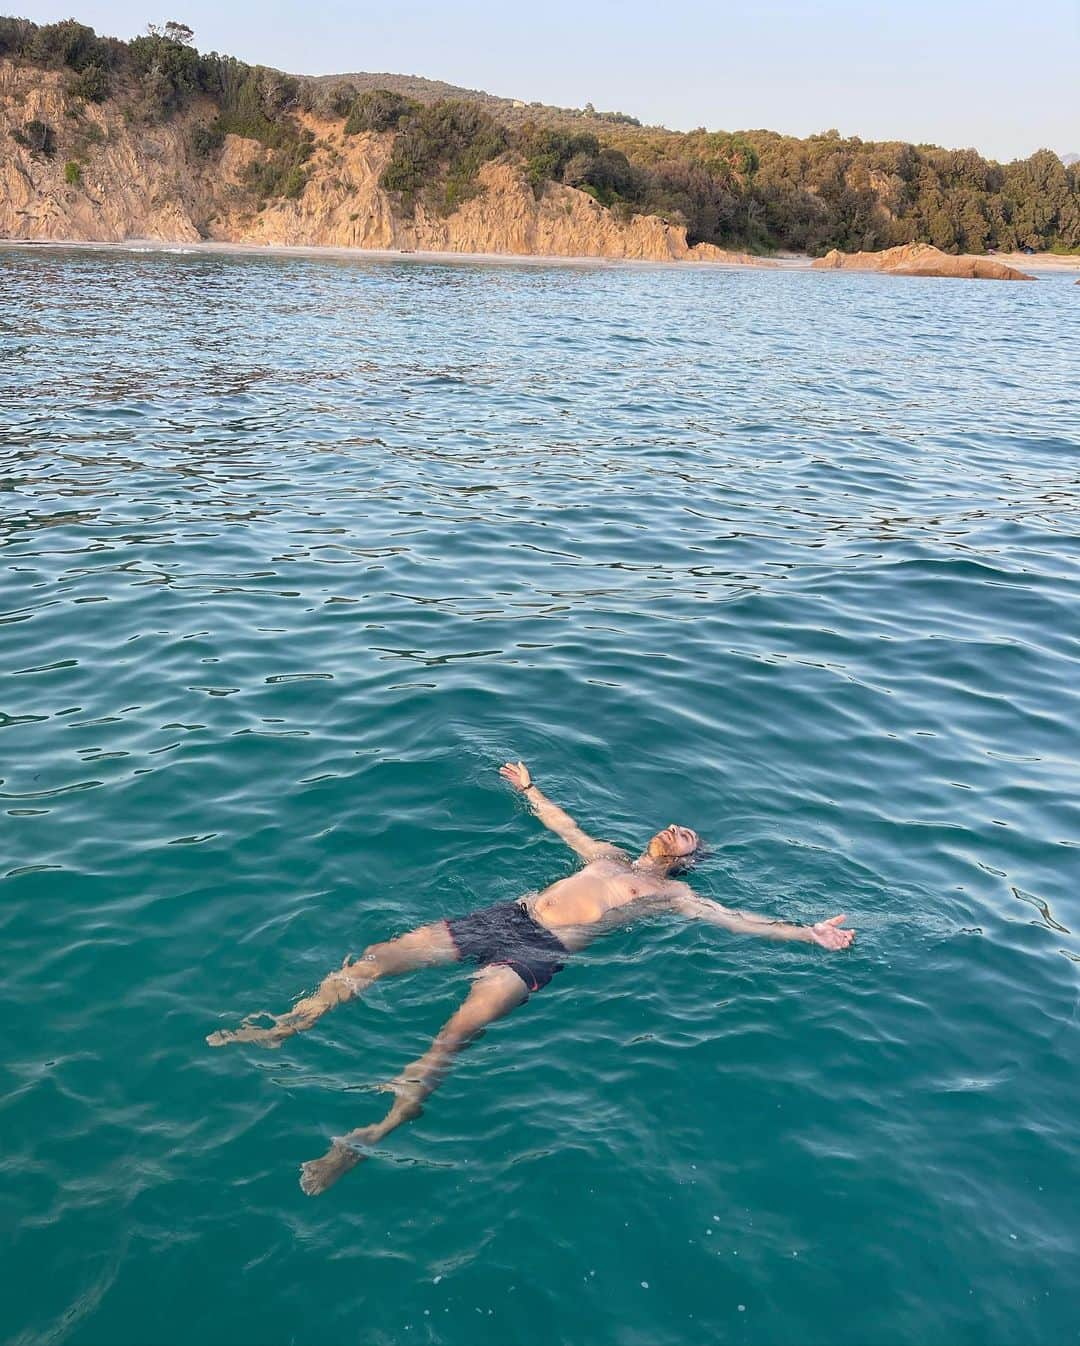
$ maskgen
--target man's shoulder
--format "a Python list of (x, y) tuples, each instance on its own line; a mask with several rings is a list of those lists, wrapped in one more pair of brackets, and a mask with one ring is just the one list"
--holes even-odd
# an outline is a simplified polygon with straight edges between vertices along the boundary
[(697, 895), (689, 885), (677, 879), (662, 878), (655, 881), (651, 888), (650, 894), (654, 899), (668, 907), (674, 907), (683, 906), (697, 900)]

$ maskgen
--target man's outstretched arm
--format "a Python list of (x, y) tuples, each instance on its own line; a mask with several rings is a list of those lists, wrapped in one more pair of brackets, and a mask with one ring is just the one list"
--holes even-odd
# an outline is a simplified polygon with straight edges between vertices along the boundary
[(563, 810), (549, 799), (532, 781), (529, 771), (524, 762), (507, 763), (500, 768), (500, 774), (524, 796), (540, 821), (559, 836), (580, 856), (588, 862), (607, 856), (619, 857), (623, 854), (620, 850), (609, 843), (592, 838)]
[(700, 896), (688, 888), (672, 899), (671, 909), (684, 916), (703, 920), (733, 932), (756, 935), (777, 940), (809, 942), (833, 951), (848, 948), (855, 938), (854, 930), (839, 928), (846, 917), (841, 915), (807, 926), (784, 922), (760, 915), (727, 908), (716, 902)]

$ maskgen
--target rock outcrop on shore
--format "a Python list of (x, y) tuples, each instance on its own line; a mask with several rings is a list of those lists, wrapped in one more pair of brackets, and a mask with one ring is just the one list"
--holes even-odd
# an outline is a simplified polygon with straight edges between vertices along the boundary
[(894, 275), (1009, 280), (1031, 280), (1035, 278), (992, 258), (967, 254), (950, 255), (928, 244), (916, 243), (896, 247), (879, 252), (862, 252), (847, 254), (834, 249), (812, 263), (814, 269), (843, 269), (886, 272)]
[[(768, 261), (702, 244), (689, 246), (685, 229), (654, 216), (635, 215), (624, 222), (583, 191), (549, 182), (537, 198), (518, 164), (504, 158), (484, 164), (479, 173), (480, 192), (449, 216), (403, 212), (378, 183), (392, 148), (392, 135), (367, 133), (346, 137), (342, 127), (304, 114), (299, 119), (317, 142), (303, 190), (297, 199), (274, 198), (260, 209), (245, 183), (245, 169), (268, 154), (257, 141), (229, 135), (220, 153), (204, 158), (192, 150), (192, 130), (212, 117), (213, 108), (195, 107), (162, 125), (135, 125), (116, 102), (71, 105), (61, 74), (2, 59), (0, 67), (0, 237), (14, 240), (119, 242), (130, 238), (182, 243), (203, 239), (239, 243), (747, 264), (769, 266)], [(13, 136), (33, 120), (53, 127), (56, 143), (50, 158), (36, 155)]]

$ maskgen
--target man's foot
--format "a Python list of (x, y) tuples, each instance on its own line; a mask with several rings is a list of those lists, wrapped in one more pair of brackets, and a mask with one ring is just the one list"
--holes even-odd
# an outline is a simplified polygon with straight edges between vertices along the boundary
[(336, 1138), (327, 1153), (319, 1159), (305, 1162), (301, 1166), (300, 1186), (306, 1195), (313, 1196), (323, 1193), (344, 1174), (367, 1157), (359, 1148), (366, 1143), (367, 1133), (374, 1128), (366, 1128), (352, 1133), (348, 1138)]
[[(273, 1048), (279, 1047), (283, 1041), (297, 1033), (311, 1028), (325, 1012), (355, 997), (375, 977), (371, 970), (375, 964), (364, 963), (357, 972), (356, 967), (345, 967), (328, 975), (314, 994), (299, 1001), (289, 1012), (276, 1016), (265, 1012), (248, 1016), (237, 1030), (219, 1030), (207, 1036), (206, 1041), (211, 1047), (220, 1047), (235, 1042), (250, 1042)], [(251, 1021), (258, 1018), (269, 1019), (270, 1027), (257, 1027)]]
[(206, 1042), (212, 1047), (220, 1047), (236, 1042), (246, 1042), (255, 1043), (271, 1048), (279, 1048), (284, 1041), (295, 1032), (295, 1028), (284, 1026), (276, 1021), (272, 1027), (258, 1027), (246, 1021), (236, 1030), (219, 1030), (206, 1036)]

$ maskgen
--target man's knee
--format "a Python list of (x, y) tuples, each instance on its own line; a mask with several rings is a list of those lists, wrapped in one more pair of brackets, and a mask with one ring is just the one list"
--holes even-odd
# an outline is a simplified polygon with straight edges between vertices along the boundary
[(329, 974), (321, 986), (325, 993), (347, 998), (356, 994), (381, 976), (401, 970), (404, 965), (391, 942), (373, 944), (364, 949), (359, 957), (351, 961), (347, 959), (341, 968)]
[(432, 931), (426, 927), (388, 941), (372, 944), (362, 953), (362, 961), (370, 961), (380, 974), (409, 971), (444, 960), (440, 957), (442, 952)]
[(399, 951), (395, 950), (393, 940), (373, 944), (364, 949), (358, 961), (359, 965), (369, 970), (368, 974), (371, 979), (397, 970), (406, 963)]

